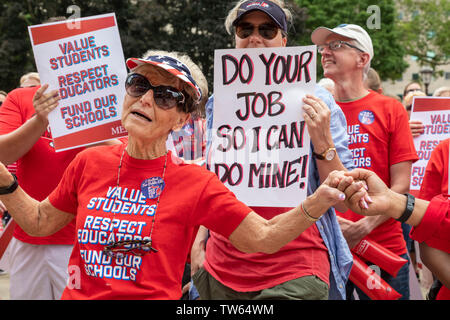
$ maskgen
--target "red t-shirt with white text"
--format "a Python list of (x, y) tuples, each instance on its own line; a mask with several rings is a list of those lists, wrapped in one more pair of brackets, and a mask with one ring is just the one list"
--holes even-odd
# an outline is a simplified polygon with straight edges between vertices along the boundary
[[(390, 167), (395, 164), (406, 161), (414, 162), (418, 160), (409, 125), (407, 112), (401, 103), (392, 98), (370, 91), (368, 95), (358, 100), (350, 102), (337, 102), (346, 116), (349, 139), (349, 148), (352, 153), (355, 167), (367, 169), (376, 173), (390, 187)], [(400, 222), (390, 219), (373, 230), (367, 237), (388, 249), (399, 255), (407, 253)], [(346, 212), (337, 214), (351, 221), (358, 221), (364, 217), (349, 210)]]
[[(227, 237), (233, 232), (251, 210), (234, 196), (218, 179), (214, 174), (201, 167), (176, 162), (169, 151), (167, 158), (167, 167), (162, 181), (165, 156), (152, 160), (133, 159), (125, 152), (120, 173), (120, 184), (117, 188), (118, 168), (125, 144), (90, 148), (78, 155), (66, 171), (59, 186), (49, 197), (50, 202), (58, 209), (65, 212), (76, 214), (76, 228), (77, 240), (69, 261), (69, 270), (71, 274), (69, 284), (63, 292), (62, 299), (179, 299), (181, 295), (181, 282), (185, 264), (199, 225), (203, 225)], [(140, 256), (127, 254), (125, 258), (112, 258), (103, 253), (103, 249), (111, 241), (148, 239), (151, 233), (153, 217), (152, 246), (159, 251)], [(151, 196), (152, 190), (162, 189), (159, 206), (155, 209), (157, 197)]]

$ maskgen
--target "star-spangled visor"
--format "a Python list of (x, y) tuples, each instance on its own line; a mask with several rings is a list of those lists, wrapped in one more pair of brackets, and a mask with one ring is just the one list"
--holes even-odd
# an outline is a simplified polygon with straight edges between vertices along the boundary
[(131, 58), (127, 59), (126, 63), (128, 67), (131, 71), (138, 66), (145, 64), (151, 64), (161, 68), (169, 72), (186, 83), (193, 88), (197, 95), (197, 102), (201, 100), (202, 96), (202, 91), (193, 78), (189, 69), (185, 64), (178, 60), (172, 57), (161, 55), (156, 55), (152, 56), (149, 56), (145, 58)]

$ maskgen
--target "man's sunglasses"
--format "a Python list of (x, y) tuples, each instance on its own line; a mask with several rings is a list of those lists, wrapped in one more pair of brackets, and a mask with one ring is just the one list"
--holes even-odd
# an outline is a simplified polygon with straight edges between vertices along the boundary
[(178, 105), (181, 105), (185, 103), (185, 97), (183, 93), (176, 89), (172, 87), (168, 86), (153, 86), (146, 77), (140, 74), (136, 73), (132, 73), (127, 76), (125, 84), (126, 92), (131, 96), (136, 98), (144, 95), (150, 88), (153, 92), (153, 96), (156, 103), (160, 108), (165, 109), (170, 109)]
[(239, 38), (244, 39), (248, 37), (253, 34), (255, 28), (257, 28), (258, 32), (260, 36), (267, 40), (271, 40), (275, 38), (277, 35), (279, 30), (278, 26), (272, 23), (265, 23), (258, 26), (257, 27), (250, 23), (242, 22), (243, 23), (239, 23), (236, 27), (236, 34)]

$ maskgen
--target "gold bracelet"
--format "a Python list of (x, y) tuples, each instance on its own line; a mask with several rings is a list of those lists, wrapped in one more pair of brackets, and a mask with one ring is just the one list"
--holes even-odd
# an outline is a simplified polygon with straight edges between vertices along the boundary
[(304, 202), (302, 202), (301, 205), (301, 210), (304, 216), (308, 221), (315, 222), (319, 220), (320, 218), (321, 217), (317, 218), (316, 218), (310, 215), (307, 211), (304, 206)]

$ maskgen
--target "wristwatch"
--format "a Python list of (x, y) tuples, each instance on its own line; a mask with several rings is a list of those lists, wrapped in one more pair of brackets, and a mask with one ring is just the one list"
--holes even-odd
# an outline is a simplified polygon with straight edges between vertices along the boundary
[(322, 153), (320, 154), (313, 152), (313, 154), (317, 159), (321, 160), (325, 160), (329, 161), (333, 160), (336, 155), (336, 148), (332, 147), (331, 147), (327, 149)]
[(0, 187), (0, 195), (3, 195), (12, 193), (16, 190), (18, 186), (17, 178), (14, 173), (12, 175), (14, 179), (13, 183), (9, 186), (4, 187)]

